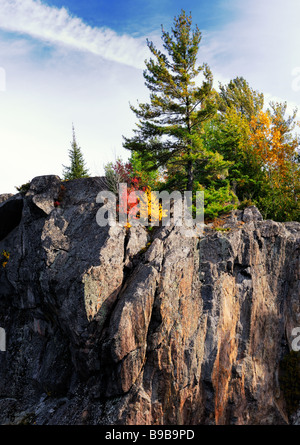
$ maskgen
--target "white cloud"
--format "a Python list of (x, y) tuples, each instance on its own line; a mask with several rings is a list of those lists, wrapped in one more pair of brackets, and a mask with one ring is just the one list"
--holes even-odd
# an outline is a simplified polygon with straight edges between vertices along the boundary
[(219, 73), (223, 78), (230, 79), (243, 75), (253, 88), (265, 93), (267, 101), (271, 98), (275, 100), (287, 101), (291, 108), (298, 104), (298, 109), (300, 104), (300, 92), (293, 89), (294, 78), (292, 74), (296, 67), (300, 67), (300, 56), (299, 52), (300, 32), (299, 22), (300, 10), (300, 0), (252, 0), (251, 2), (238, 0), (230, 0), (226, 3), (232, 14), (232, 20), (219, 30), (209, 34), (205, 39), (205, 53), (214, 73)]
[(16, 192), (15, 187), (37, 176), (47, 174), (62, 174), (62, 164), (69, 164), (68, 154), (71, 138), (71, 126), (74, 121), (77, 140), (83, 151), (84, 157), (92, 175), (102, 175), (103, 165), (121, 154), (125, 159), (129, 153), (122, 148), (123, 135), (130, 135), (136, 119), (129, 108), (129, 101), (134, 102), (145, 94), (145, 89), (141, 69), (147, 50), (145, 39), (135, 39), (128, 36), (120, 36), (110, 30), (91, 27), (83, 23), (81, 19), (71, 16), (64, 8), (60, 9), (47, 6), (39, 1), (27, 0), (0, 0), (0, 29), (12, 32), (9, 39), (5, 33), (0, 33), (0, 66), (6, 77), (6, 92), (0, 91), (0, 193)]
[(35, 41), (27, 42), (12, 40), (6, 41), (0, 38), (0, 63), (6, 70), (6, 91), (0, 93), (0, 193), (16, 193), (15, 187), (24, 183), (36, 176), (47, 174), (62, 175), (62, 164), (69, 165), (68, 152), (72, 135), (72, 122), (74, 122), (77, 140), (83, 151), (84, 157), (92, 175), (103, 175), (103, 165), (112, 160), (117, 155), (122, 155), (124, 159), (130, 154), (122, 148), (122, 135), (130, 135), (135, 123), (135, 117), (129, 108), (129, 100), (133, 103), (144, 96), (146, 92), (141, 71), (132, 67), (104, 60), (90, 53), (73, 51), (69, 48), (52, 48), (46, 58), (38, 59), (35, 51), (41, 52)]
[(61, 44), (92, 53), (101, 56), (106, 59), (130, 65), (139, 68), (143, 67), (143, 63), (145, 56), (145, 39), (141, 39), (133, 38), (127, 35), (120, 36), (110, 29), (92, 27), (86, 24), (79, 18), (70, 15), (68, 11), (64, 8), (50, 7), (38, 0), (0, 0), (0, 28), (10, 31), (27, 34), (31, 36), (48, 42)]

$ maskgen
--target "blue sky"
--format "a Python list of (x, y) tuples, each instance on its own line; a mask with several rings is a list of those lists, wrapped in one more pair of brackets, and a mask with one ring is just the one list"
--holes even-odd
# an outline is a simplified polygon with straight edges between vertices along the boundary
[(230, 7), (228, 9), (229, 2), (225, 2), (220, 0), (192, 0), (188, 1), (168, 0), (152, 0), (148, 1), (134, 0), (127, 0), (123, 1), (115, 0), (110, 1), (104, 0), (89, 0), (85, 5), (83, 1), (73, 0), (64, 1), (58, 0), (49, 0), (47, 4), (58, 7), (64, 6), (73, 14), (79, 16), (87, 23), (93, 26), (102, 27), (108, 27), (119, 33), (128, 33), (132, 35), (143, 36), (147, 33), (156, 32), (159, 25), (171, 26), (175, 15), (183, 9), (194, 14), (198, 17), (198, 26), (212, 29), (227, 21), (229, 16), (234, 12)]
[(150, 56), (146, 44), (146, 37), (159, 46), (161, 42), (161, 23), (168, 31), (181, 9), (192, 12), (193, 23), (198, 25), (203, 35), (199, 55), (199, 63), (208, 62), (214, 75), (215, 87), (237, 76), (244, 76), (252, 87), (264, 93), (267, 105), (270, 100), (287, 101), (290, 112), (296, 106), (300, 106), (300, 28), (298, 24), (300, 13), (300, 0), (215, 0), (192, 0), (188, 1), (168, 0), (88, 0), (0, 0), (0, 193), (16, 193), (16, 187), (38, 175), (49, 174), (62, 175), (62, 164), (69, 164), (68, 153), (72, 136), (72, 123), (74, 123), (77, 139), (92, 175), (102, 175), (104, 164), (120, 156), (126, 159), (129, 154), (122, 147), (122, 136), (131, 136), (136, 120), (128, 104), (147, 100), (148, 96), (142, 74), (145, 59)]

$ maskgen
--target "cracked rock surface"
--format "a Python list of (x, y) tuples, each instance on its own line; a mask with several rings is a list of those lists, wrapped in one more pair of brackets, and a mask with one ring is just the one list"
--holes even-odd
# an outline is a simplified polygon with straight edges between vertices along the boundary
[(135, 424), (182, 425), (205, 424), (284, 424), (299, 422), (299, 415), (288, 411), (285, 395), (280, 384), (281, 372), (280, 363), (291, 351), (293, 329), (300, 326), (300, 222), (280, 223), (263, 220), (255, 206), (228, 214), (220, 231), (209, 224), (200, 237), (186, 237), (182, 227), (172, 226), (149, 231), (142, 227), (99, 227), (95, 218), (100, 205), (96, 203), (97, 194), (103, 189), (103, 177), (63, 182), (56, 176), (34, 178), (26, 194), (0, 197), (0, 251), (10, 252), (6, 267), (0, 267), (0, 326), (6, 330), (6, 351), (0, 352), (0, 424), (34, 423), (39, 424)]

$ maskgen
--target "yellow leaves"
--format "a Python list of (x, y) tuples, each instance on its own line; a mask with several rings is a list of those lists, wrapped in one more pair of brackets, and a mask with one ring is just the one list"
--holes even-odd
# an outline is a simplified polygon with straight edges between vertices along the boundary
[(250, 124), (251, 133), (250, 138), (251, 149), (253, 154), (259, 162), (265, 171), (266, 179), (274, 193), (274, 199), (276, 195), (277, 202), (280, 199), (283, 204), (282, 210), (286, 204), (290, 201), (294, 207), (297, 201), (296, 195), (296, 191), (300, 183), (300, 175), (299, 166), (295, 160), (296, 149), (298, 146), (298, 136), (291, 136), (291, 128), (284, 119), (282, 114), (271, 115), (267, 112), (260, 111), (258, 115), (252, 118)]
[(147, 187), (145, 191), (146, 194), (144, 200), (142, 197), (141, 202), (141, 210), (146, 207), (150, 223), (156, 221), (161, 221), (163, 217), (167, 217), (167, 211), (163, 209), (161, 204), (157, 198), (152, 192), (151, 194), (151, 188)]
[(142, 214), (148, 214), (149, 224), (154, 223), (154, 221), (161, 221), (163, 217), (167, 217), (167, 211), (163, 209), (161, 204), (157, 198), (154, 193), (151, 192), (151, 188), (147, 187), (145, 191), (145, 195), (141, 197), (140, 204), (140, 209)]
[(6, 251), (3, 251), (2, 255), (8, 260), (10, 256), (10, 253)]
[(1, 263), (3, 268), (5, 268), (7, 264), (10, 257), (10, 253), (9, 252), (4, 250), (2, 253), (2, 258)]
[(288, 167), (288, 163), (293, 155), (295, 150), (295, 143), (284, 143), (284, 131), (282, 126), (276, 120), (276, 116), (272, 121), (272, 118), (268, 112), (260, 111), (257, 116), (252, 117), (250, 124), (251, 133), (250, 136), (250, 143), (251, 143), (254, 155), (261, 160), (267, 170), (277, 169), (281, 175), (285, 175)]
[(151, 187), (148, 186), (142, 190), (136, 192), (135, 198), (132, 200), (130, 208), (128, 212), (129, 217), (127, 223), (123, 226), (127, 229), (131, 228), (133, 224), (133, 220), (141, 220), (141, 224), (147, 226), (148, 224), (155, 225), (162, 220), (162, 218), (167, 216), (168, 212), (166, 209), (163, 209), (162, 205), (159, 201), (158, 192), (152, 192)]

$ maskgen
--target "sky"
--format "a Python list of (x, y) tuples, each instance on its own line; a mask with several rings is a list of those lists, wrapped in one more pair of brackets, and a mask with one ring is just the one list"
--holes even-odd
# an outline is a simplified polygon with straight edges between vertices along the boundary
[(69, 152), (74, 124), (77, 143), (81, 148), (91, 176), (104, 175), (104, 165), (120, 157), (126, 160), (131, 154), (122, 147), (123, 137), (131, 137), (137, 121), (129, 105), (147, 101), (150, 96), (143, 79), (144, 61), (150, 57), (146, 39), (161, 47), (161, 25), (168, 31), (182, 9), (192, 14), (193, 22), (203, 32), (198, 58), (199, 64), (208, 63), (214, 76), (214, 86), (218, 89), (219, 82), (225, 84), (238, 76), (243, 76), (252, 88), (264, 93), (266, 106), (271, 101), (287, 101), (289, 112), (300, 105), (300, 29), (299, 25), (300, 9), (299, 0), (195, 0), (88, 0), (0, 0), (0, 193), (17, 193), (16, 188), (37, 176), (52, 174), (62, 177), (63, 165), (69, 165)]

